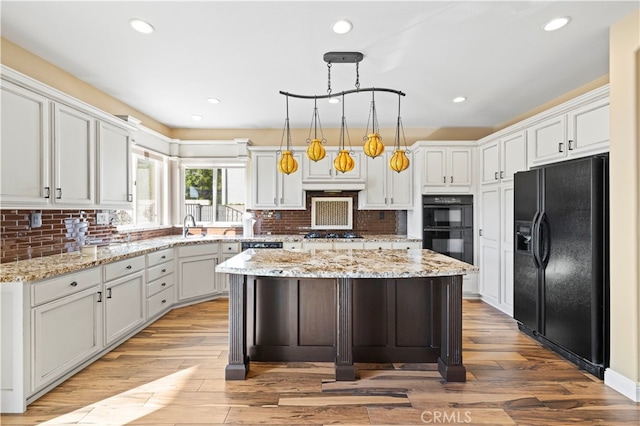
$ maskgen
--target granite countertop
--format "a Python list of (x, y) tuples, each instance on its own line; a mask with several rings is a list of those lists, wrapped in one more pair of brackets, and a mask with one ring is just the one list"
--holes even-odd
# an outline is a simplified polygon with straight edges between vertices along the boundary
[(371, 250), (359, 249), (333, 250), (287, 250), (283, 249), (257, 250), (250, 249), (231, 258), (216, 267), (216, 272), (263, 276), (310, 278), (404, 278), (461, 275), (478, 271), (477, 267), (429, 250), (423, 249), (394, 250), (390, 249)]
[(366, 235), (358, 239), (327, 239), (321, 238), (310, 240), (305, 240), (303, 235), (266, 235), (247, 238), (240, 236), (226, 236), (212, 235), (206, 236), (194, 235), (184, 238), (178, 235), (151, 239), (113, 245), (97, 248), (96, 256), (82, 256), (80, 252), (67, 253), (0, 264), (0, 282), (29, 282), (64, 274), (95, 266), (129, 258), (172, 247), (188, 245), (203, 244), (220, 242), (269, 241), (296, 242), (308, 241), (422, 241), (418, 239), (414, 239), (399, 235)]

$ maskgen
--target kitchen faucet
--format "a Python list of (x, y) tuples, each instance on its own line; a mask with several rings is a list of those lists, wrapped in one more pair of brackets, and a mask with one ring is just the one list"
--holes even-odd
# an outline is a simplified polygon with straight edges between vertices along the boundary
[(193, 215), (189, 214), (188, 214), (184, 216), (183, 225), (183, 238), (186, 238), (189, 232), (189, 226), (186, 219), (190, 219), (191, 225), (191, 226), (195, 227), (196, 225), (195, 219)]

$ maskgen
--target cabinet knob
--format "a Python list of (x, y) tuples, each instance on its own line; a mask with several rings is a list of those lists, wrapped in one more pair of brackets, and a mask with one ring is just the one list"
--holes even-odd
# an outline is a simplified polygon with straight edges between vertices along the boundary
[(129, 270), (133, 268), (132, 267), (131, 265), (127, 265), (126, 268), (127, 269)]
[(162, 259), (166, 259), (166, 255), (162, 255), (161, 258)]
[(164, 299), (160, 302), (164, 304), (168, 301), (165, 299)]
[(161, 271), (163, 273), (167, 272), (165, 271), (167, 270), (163, 268)]
[(160, 285), (163, 287), (167, 286), (166, 285), (166, 282), (164, 282)]
[(75, 287), (79, 284), (75, 281), (73, 282), (72, 283), (71, 281), (70, 286)]

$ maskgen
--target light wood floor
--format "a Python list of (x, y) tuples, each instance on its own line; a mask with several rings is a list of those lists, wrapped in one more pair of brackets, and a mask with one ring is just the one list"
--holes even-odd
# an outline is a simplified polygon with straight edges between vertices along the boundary
[(174, 310), (110, 353), (30, 405), (24, 415), (1, 415), (1, 424), (82, 424), (105, 425), (143, 424), (161, 425), (270, 424), (342, 424), (359, 425), (382, 424), (585, 425), (640, 424), (640, 406), (607, 387), (599, 380), (568, 363), (519, 332), (513, 320), (482, 302), (464, 301), (464, 362), (468, 370), (466, 383), (443, 383), (434, 367), (428, 364), (386, 365), (358, 365), (360, 380), (353, 382), (334, 382), (331, 363), (270, 364), (253, 362), (248, 381), (224, 382), (228, 339), (227, 300), (223, 299)]

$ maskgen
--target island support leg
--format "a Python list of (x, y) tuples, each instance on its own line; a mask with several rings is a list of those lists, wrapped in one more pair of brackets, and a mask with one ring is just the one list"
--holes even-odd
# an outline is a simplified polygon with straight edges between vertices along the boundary
[(453, 382), (466, 382), (466, 370), (462, 362), (462, 276), (458, 276), (442, 277), (443, 283), (441, 295), (441, 352), (438, 361), (438, 368), (441, 375), (446, 381)]
[(247, 355), (246, 316), (247, 296), (246, 275), (230, 274), (229, 304), (229, 361), (225, 371), (225, 380), (244, 380), (249, 370), (249, 358)]
[(355, 368), (353, 361), (353, 324), (352, 281), (348, 278), (337, 278), (337, 332), (335, 374), (337, 381), (352, 381), (356, 379)]

